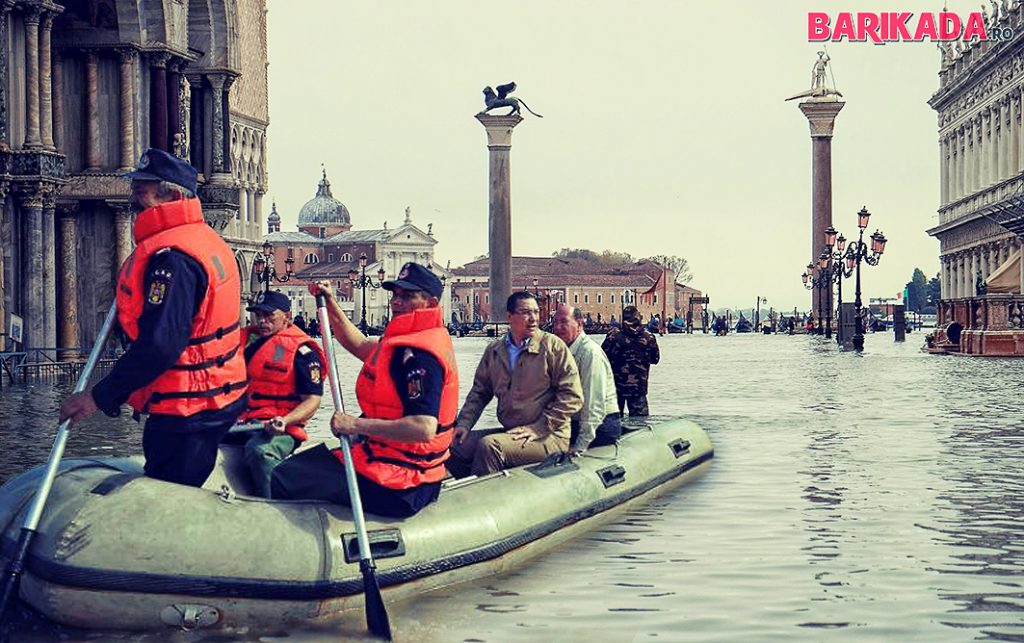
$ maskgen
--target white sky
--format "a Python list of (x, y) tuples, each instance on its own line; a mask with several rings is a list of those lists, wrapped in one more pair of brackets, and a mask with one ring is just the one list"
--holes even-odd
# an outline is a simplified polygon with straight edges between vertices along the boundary
[[(819, 45), (807, 42), (807, 11), (938, 11), (942, 3), (911, 0), (836, 2), (831, 0), (760, 2), (649, 0), (643, 2), (562, 0), (387, 2), (360, 0), (268, 0), (270, 77), (269, 193), (282, 217), (282, 230), (294, 230), (298, 208), (314, 195), (323, 162), (335, 196), (349, 208), (355, 229), (399, 225), (408, 205), (418, 226), (434, 223), (437, 262), (458, 266), (487, 252), (488, 162), (484, 129), (473, 117), (483, 106), (481, 88), (516, 80), (516, 94), (545, 118), (529, 117), (514, 130), (512, 155), (513, 254), (546, 256), (563, 246), (622, 250), (638, 257), (671, 253), (688, 258), (695, 278), (692, 284), (711, 296), (712, 306), (752, 306), (755, 295), (767, 296), (770, 306), (806, 308), (810, 299), (798, 276), (810, 258), (811, 148), (808, 125), (795, 102), (783, 99), (808, 88)], [(864, 273), (865, 296), (896, 296), (917, 266), (930, 277), (938, 271), (938, 243), (923, 231), (936, 224), (939, 187), (936, 113), (925, 103), (938, 86), (939, 53), (934, 43), (842, 43), (827, 45), (836, 84), (847, 104), (837, 119), (833, 148), (833, 222), (848, 238), (856, 232), (855, 213), (865, 204), (890, 242), (882, 262)], [(978, 2), (949, 0), (949, 8), (965, 17)]]

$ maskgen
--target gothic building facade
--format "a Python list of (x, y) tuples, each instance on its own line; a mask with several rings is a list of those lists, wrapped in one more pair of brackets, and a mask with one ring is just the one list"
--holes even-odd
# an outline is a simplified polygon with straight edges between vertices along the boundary
[(132, 248), (132, 212), (128, 204), (129, 182), (119, 175), (134, 166), (145, 147), (166, 149), (187, 159), (201, 172), (199, 193), (208, 221), (235, 247), (238, 267), (246, 282), (262, 231), (262, 197), (266, 191), (267, 65), (265, 0), (64, 0), (5, 0), (0, 3), (0, 249), (2, 256), (0, 315), (5, 325), (12, 314), (24, 318), (24, 347), (79, 347), (91, 344), (113, 299), (115, 273)]
[(1021, 236), (1024, 231), (1024, 50), (1024, 6), (1020, 0), (1004, 0), (990, 19), (989, 28), (1012, 29), (1013, 39), (964, 42), (941, 44), (940, 86), (928, 102), (937, 113), (940, 160), (940, 204), (938, 210), (938, 224), (927, 231), (940, 242), (940, 276), (942, 302), (939, 307), (940, 323), (956, 319), (965, 329), (964, 352), (988, 354), (1020, 354), (1024, 350), (1019, 331), (1024, 322), (1024, 310), (1013, 296), (1024, 292), (1024, 270), (1020, 259)]

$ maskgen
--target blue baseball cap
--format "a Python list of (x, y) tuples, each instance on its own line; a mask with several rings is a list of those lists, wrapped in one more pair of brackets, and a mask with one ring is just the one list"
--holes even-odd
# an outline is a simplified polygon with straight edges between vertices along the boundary
[(246, 310), (250, 312), (259, 312), (268, 314), (278, 310), (286, 312), (290, 312), (290, 300), (285, 294), (273, 291), (267, 292), (259, 292), (256, 296), (253, 305), (248, 306)]
[(155, 181), (165, 181), (186, 188), (194, 194), (197, 189), (197, 170), (184, 160), (165, 151), (155, 148), (149, 148), (143, 152), (136, 170), (121, 175), (133, 179)]
[(422, 291), (434, 297), (440, 297), (443, 289), (440, 279), (425, 266), (411, 262), (403, 265), (397, 279), (383, 282), (382, 287), (387, 290), (392, 291), (396, 287), (400, 287), (406, 290)]

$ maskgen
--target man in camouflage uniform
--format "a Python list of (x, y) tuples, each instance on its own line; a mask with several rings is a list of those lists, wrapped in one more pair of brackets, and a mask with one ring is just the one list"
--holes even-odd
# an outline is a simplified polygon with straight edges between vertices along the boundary
[(639, 312), (635, 306), (627, 306), (623, 311), (623, 316), (620, 328), (612, 328), (601, 346), (608, 356), (613, 371), (620, 414), (628, 404), (629, 416), (649, 416), (647, 394), (650, 365), (659, 363), (660, 353), (656, 337), (643, 326)]

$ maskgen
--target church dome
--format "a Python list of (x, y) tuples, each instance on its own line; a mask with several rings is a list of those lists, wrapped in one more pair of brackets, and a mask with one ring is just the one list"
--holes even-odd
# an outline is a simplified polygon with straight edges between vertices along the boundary
[(272, 209), (267, 219), (267, 223), (280, 223), (281, 219), (276, 209), (276, 201), (272, 205)]
[(298, 216), (298, 227), (311, 226), (351, 226), (350, 215), (346, 207), (331, 194), (330, 184), (326, 177), (326, 172), (324, 171), (323, 177), (318, 186), (316, 196), (301, 207)]

